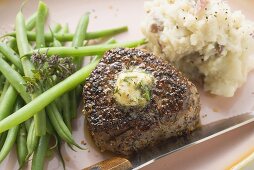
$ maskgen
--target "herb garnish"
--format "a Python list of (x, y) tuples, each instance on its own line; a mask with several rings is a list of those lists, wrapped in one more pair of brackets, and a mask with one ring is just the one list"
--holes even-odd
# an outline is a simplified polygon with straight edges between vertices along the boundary
[(33, 77), (24, 77), (24, 78), (26, 82), (27, 92), (32, 93), (33, 93), (41, 88), (46, 88), (47, 90), (48, 84), (52, 86), (61, 81), (75, 72), (75, 66), (72, 62), (72, 58), (67, 57), (65, 58), (61, 58), (55, 55), (47, 58), (46, 54), (45, 54), (36, 53), (31, 56), (31, 61), (34, 65), (36, 69), (32, 70), (33, 74)]

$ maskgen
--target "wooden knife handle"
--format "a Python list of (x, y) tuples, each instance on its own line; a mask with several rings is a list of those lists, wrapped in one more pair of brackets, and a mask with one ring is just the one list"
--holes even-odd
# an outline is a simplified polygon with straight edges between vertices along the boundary
[(124, 158), (116, 157), (109, 159), (98, 163), (89, 167), (82, 169), (85, 170), (128, 170), (132, 169), (132, 165), (131, 165), (130, 161)]

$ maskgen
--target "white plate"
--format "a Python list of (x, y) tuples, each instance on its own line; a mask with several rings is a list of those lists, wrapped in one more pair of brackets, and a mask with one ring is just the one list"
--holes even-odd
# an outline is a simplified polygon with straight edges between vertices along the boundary
[[(88, 11), (92, 12), (89, 27), (89, 31), (110, 28), (118, 26), (129, 25), (129, 32), (117, 37), (117, 39), (121, 41), (138, 39), (142, 37), (139, 27), (143, 16), (143, 0), (109, 0), (105, 1), (101, 0), (77, 0), (73, 1), (65, 0), (45, 0), (49, 8), (49, 25), (56, 23), (68, 23), (73, 32), (81, 15)], [(254, 71), (249, 76), (246, 84), (238, 90), (234, 97), (230, 98), (217, 97), (206, 94), (201, 91), (201, 98), (202, 108), (201, 115), (202, 123), (205, 124), (218, 120), (234, 116), (254, 109), (254, 90), (253, 86), (254, 82)], [(87, 146), (88, 150), (74, 152), (66, 146), (62, 148), (67, 169), (81, 169), (111, 156), (109, 155), (104, 155), (97, 151), (85, 137), (83, 131), (84, 125), (82, 115), (74, 123), (73, 121), (74, 129), (73, 135), (76, 141), (80, 143), (84, 141), (89, 144)], [(0, 23), (0, 35), (12, 28), (15, 21), (15, 17), (20, 7), (21, 1), (15, 0), (10, 1), (6, 0), (0, 0), (0, 14), (1, 18)], [(250, 0), (240, 1), (242, 0), (231, 0), (230, 3), (234, 9), (242, 9), (245, 14), (250, 18), (254, 19), (254, 15), (252, 13), (252, 7), (254, 6), (254, 2)], [(13, 151), (10, 156), (0, 165), (0, 169), (17, 169), (18, 165), (16, 159), (15, 153)], [(28, 16), (36, 10), (38, 0), (29, 0), (22, 11)], [(62, 169), (61, 165), (57, 157), (53, 157), (44, 167), (51, 170), (56, 169)]]

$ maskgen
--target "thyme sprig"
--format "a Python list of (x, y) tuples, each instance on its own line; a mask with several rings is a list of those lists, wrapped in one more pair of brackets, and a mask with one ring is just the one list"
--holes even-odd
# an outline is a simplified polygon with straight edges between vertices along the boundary
[(46, 54), (36, 53), (34, 53), (31, 57), (31, 61), (34, 65), (36, 69), (32, 70), (33, 73), (33, 77), (24, 77), (24, 78), (26, 82), (27, 92), (32, 93), (33, 93), (41, 88), (44, 89), (48, 89), (49, 87), (54, 85), (68, 77), (75, 72), (76, 68), (72, 61), (72, 58), (69, 57), (63, 58), (58, 57), (60, 56), (54, 55), (48, 58)]

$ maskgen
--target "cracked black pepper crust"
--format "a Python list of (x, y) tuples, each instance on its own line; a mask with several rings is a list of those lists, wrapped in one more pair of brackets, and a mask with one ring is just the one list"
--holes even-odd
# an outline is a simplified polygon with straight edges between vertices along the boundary
[[(109, 150), (124, 154), (129, 154), (156, 142), (160, 138), (164, 139), (171, 136), (167, 134), (164, 125), (173, 124), (182, 116), (184, 116), (183, 121), (179, 128), (170, 133), (174, 136), (183, 131), (188, 132), (195, 128), (198, 124), (199, 120), (199, 95), (194, 85), (190, 82), (178, 71), (171, 65), (159, 59), (152, 54), (140, 49), (135, 49), (117, 48), (107, 51), (104, 56), (96, 68), (91, 74), (91, 76), (87, 79), (83, 89), (84, 111), (88, 122), (88, 126), (97, 146), (102, 150)], [(117, 76), (120, 72), (133, 68), (140, 68), (153, 75), (156, 80), (151, 91), (151, 100), (145, 107), (141, 108), (131, 107), (127, 109), (120, 106), (114, 99), (114, 86)], [(159, 134), (151, 135), (155, 137), (149, 138), (145, 136), (146, 140), (142, 140), (137, 144), (134, 143), (139, 141), (138, 137), (157, 128), (163, 126), (164, 131), (158, 131)], [(124, 136), (128, 134), (128, 142), (118, 141), (118, 136)], [(186, 113), (190, 111), (194, 112), (194, 116), (190, 116)]]

